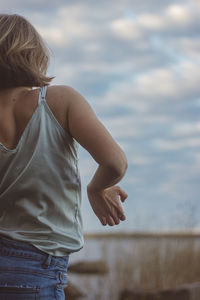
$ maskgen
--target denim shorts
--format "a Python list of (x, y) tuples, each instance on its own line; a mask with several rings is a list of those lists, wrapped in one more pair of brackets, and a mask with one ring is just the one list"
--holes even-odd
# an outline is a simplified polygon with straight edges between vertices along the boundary
[(0, 237), (0, 300), (34, 300), (38, 299), (45, 300), (64, 300), (65, 298), (64, 287), (67, 286), (67, 272), (69, 256), (58, 257), (47, 254), (30, 244), (20, 241), (13, 240), (2, 237)]

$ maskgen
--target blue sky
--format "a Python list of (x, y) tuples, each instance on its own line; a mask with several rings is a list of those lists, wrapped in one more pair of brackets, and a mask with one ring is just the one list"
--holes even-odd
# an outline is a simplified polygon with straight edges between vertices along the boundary
[(51, 83), (70, 85), (81, 93), (91, 105), (100, 119), (124, 150), (128, 158), (129, 166), (127, 173), (120, 185), (128, 192), (129, 196), (123, 207), (128, 220), (115, 227), (103, 227), (93, 213), (86, 196), (85, 189), (97, 166), (85, 150), (81, 148), (79, 153), (83, 192), (82, 208), (85, 232), (99, 231), (170, 230), (200, 229), (200, 210), (199, 197), (200, 175), (200, 57), (200, 2), (193, 0), (181, 1), (135, 0), (103, 1), (79, 0), (74, 1), (60, 0), (56, 1), (48, 0), (1, 0), (0, 7), (1, 12), (21, 14), (31, 21), (47, 42), (53, 53), (49, 74), (57, 77)]

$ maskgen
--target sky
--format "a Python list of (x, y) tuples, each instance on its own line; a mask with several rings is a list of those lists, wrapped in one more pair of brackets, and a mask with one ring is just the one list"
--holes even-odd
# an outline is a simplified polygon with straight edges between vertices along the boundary
[(98, 166), (88, 153), (80, 146), (79, 151), (79, 166), (82, 182), (82, 209), (84, 232), (137, 231), (150, 231), (189, 230), (200, 231), (200, 199), (199, 195), (200, 179), (200, 65), (200, 2), (196, 0), (167, 1), (151, 0), (115, 0), (106, 1), (78, 0), (74, 1), (62, 0), (0, 0), (0, 13), (19, 13), (31, 22), (43, 37), (51, 50), (52, 56), (48, 74), (55, 77), (51, 84), (63, 84), (71, 86), (82, 94), (92, 107), (96, 114), (125, 152), (127, 157), (129, 166), (126, 175), (119, 184), (129, 195), (123, 207), (127, 220), (114, 227), (102, 226), (93, 212), (86, 195), (86, 187)]

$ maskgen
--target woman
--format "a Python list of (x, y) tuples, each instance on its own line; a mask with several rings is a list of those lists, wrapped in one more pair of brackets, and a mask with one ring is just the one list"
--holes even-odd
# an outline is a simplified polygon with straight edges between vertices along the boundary
[(119, 200), (124, 201), (127, 197), (126, 192), (116, 185), (123, 177), (127, 167), (127, 163), (125, 155), (121, 149), (98, 119), (87, 101), (75, 90), (68, 86), (48, 86), (53, 78), (45, 76), (49, 60), (47, 48), (39, 35), (32, 25), (24, 18), (18, 15), (12, 15), (0, 14), (0, 171), (0, 299), (64, 299), (64, 286), (66, 286), (69, 254), (78, 251), (83, 247), (83, 235), (81, 209), (81, 189), (77, 158), (77, 142), (87, 150), (98, 164), (98, 168), (87, 188), (88, 199), (94, 212), (102, 224), (112, 226), (118, 224), (126, 218)]

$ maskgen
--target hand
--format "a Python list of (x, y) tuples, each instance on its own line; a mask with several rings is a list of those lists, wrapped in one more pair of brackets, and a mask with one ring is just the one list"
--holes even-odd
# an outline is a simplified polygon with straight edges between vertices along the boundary
[(102, 225), (109, 225), (111, 226), (120, 224), (120, 220), (123, 221), (126, 219), (124, 212), (120, 203), (120, 199), (123, 203), (128, 196), (127, 193), (118, 186), (113, 186), (106, 189), (102, 191), (98, 191), (92, 190), (88, 185), (87, 191), (89, 200), (93, 210), (96, 215), (99, 219)]

